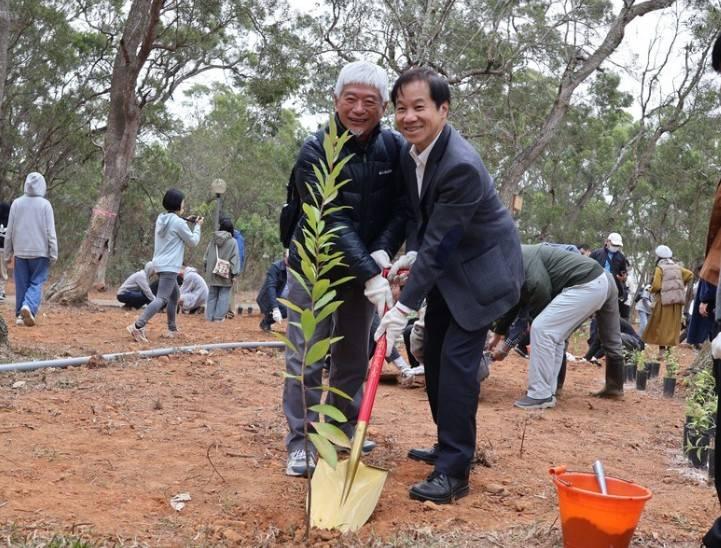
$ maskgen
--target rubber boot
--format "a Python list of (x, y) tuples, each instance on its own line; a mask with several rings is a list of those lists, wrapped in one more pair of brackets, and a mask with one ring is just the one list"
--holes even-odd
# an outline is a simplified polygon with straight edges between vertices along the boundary
[(613, 358), (607, 356), (606, 359), (605, 385), (602, 390), (593, 394), (596, 397), (620, 399), (623, 395), (624, 371), (624, 362), (622, 357)]

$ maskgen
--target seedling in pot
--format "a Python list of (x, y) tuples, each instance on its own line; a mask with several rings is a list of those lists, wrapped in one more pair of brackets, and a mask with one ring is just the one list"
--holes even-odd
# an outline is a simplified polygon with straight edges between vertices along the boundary
[(678, 359), (672, 350), (669, 349), (666, 353), (665, 361), (666, 365), (666, 369), (664, 377), (663, 388), (663, 394), (667, 397), (673, 397), (675, 391), (676, 377), (679, 367)]

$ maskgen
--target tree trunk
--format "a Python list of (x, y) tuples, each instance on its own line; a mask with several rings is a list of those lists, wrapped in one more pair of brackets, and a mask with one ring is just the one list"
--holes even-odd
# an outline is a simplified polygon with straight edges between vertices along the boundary
[(0, 0), (0, 126), (2, 123), (2, 109), (4, 94), (4, 90), (7, 71), (7, 57), (9, 41), (11, 17), (9, 10), (9, 4), (8, 0)]
[(130, 8), (123, 35), (115, 58), (111, 83), (108, 123), (104, 141), (103, 180), (99, 196), (92, 210), (90, 222), (81, 245), (72, 262), (63, 275), (48, 291), (47, 298), (49, 302), (72, 303), (85, 301), (95, 279), (99, 265), (105, 261), (110, 251), (123, 191), (127, 188), (130, 167), (133, 159), (141, 117), (141, 109), (135, 92), (139, 73), (148, 57), (156, 32), (163, 0), (134, 0)]
[(648, 0), (637, 5), (627, 0), (611, 25), (604, 40), (597, 50), (578, 66), (579, 61), (577, 51), (570, 52), (570, 59), (560, 83), (555, 101), (535, 141), (519, 153), (514, 158), (508, 171), (501, 180), (499, 186), (499, 193), (503, 202), (510, 207), (513, 195), (519, 191), (521, 179), (527, 170), (540, 155), (555, 136), (570, 106), (570, 102), (575, 89), (599, 67), (615, 50), (623, 39), (626, 26), (634, 19), (647, 13), (671, 6), (676, 0)]

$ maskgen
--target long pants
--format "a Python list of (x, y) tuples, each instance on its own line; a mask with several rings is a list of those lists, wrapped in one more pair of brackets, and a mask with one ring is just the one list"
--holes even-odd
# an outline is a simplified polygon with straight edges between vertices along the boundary
[[(327, 394), (326, 403), (337, 407), (348, 419), (348, 423), (336, 424), (350, 436), (354, 433), (362, 392), (362, 386), (366, 376), (368, 364), (368, 342), (373, 306), (364, 295), (362, 283), (352, 281), (338, 287), (336, 299), (344, 302), (336, 312), (319, 322), (309, 343), (308, 349), (317, 341), (332, 336), (343, 336), (341, 340), (332, 345), (330, 352), (331, 363), (329, 375), (329, 385), (343, 391), (354, 400), (350, 401), (331, 392)], [(302, 331), (292, 323), (300, 322), (300, 314), (288, 308), (287, 337), (299, 352), (293, 352), (289, 347), (286, 351), (286, 371), (291, 375), (303, 375), (306, 388), (306, 402), (308, 407), (320, 403), (322, 391), (311, 388), (321, 386), (324, 359), (307, 365), (302, 373), (303, 352), (306, 347)], [(301, 384), (298, 380), (286, 378), (283, 393), (283, 406), (289, 429), (286, 439), (286, 446), (289, 452), (304, 448), (304, 425)], [(310, 307), (310, 298), (294, 277), (288, 277), (288, 300), (305, 309)], [(318, 421), (318, 414), (309, 410), (308, 421)]]
[(465, 330), (457, 324), (439, 290), (435, 286), (428, 294), (425, 321), (424, 346), (424, 358), (426, 390), (433, 419), (437, 426), (438, 448), (438, 458), (435, 465), (435, 470), (456, 478), (468, 478), (476, 444), (476, 414), (480, 389), (479, 368), (483, 355), (488, 326), (472, 331)]
[(158, 275), (158, 288), (155, 298), (146, 308), (141, 316), (135, 322), (136, 327), (143, 328), (153, 316), (157, 313), (164, 307), (166, 307), (167, 321), (168, 328), (171, 332), (177, 330), (176, 323), (176, 312), (179, 295), (179, 288), (177, 282), (177, 273), (173, 272), (160, 272)]
[(124, 304), (137, 309), (141, 308), (145, 305), (151, 302), (143, 292), (139, 290), (135, 291), (131, 290), (132, 291), (127, 291), (117, 295), (116, 297), (118, 301)]
[(207, 299), (205, 315), (207, 320), (212, 321), (220, 321), (224, 318), (229, 309), (232, 290), (232, 286), (220, 286), (210, 285)]
[(48, 280), (49, 266), (49, 258), (45, 257), (29, 258), (21, 258), (15, 257), (14, 279), (16, 288), (16, 293), (15, 314), (17, 318), (23, 305), (28, 305), (34, 317), (37, 314), (42, 297), (42, 290), (44, 283)]
[(646, 312), (638, 310), (639, 324), (639, 333), (638, 331), (639, 336), (643, 336), (650, 316), (650, 314)]
[(590, 282), (566, 288), (550, 302), (534, 320), (531, 326), (531, 353), (529, 363), (528, 397), (545, 400), (555, 394), (557, 387), (557, 379), (565, 351), (565, 341), (578, 326), (595, 312), (598, 332), (606, 357), (623, 359), (621, 344), (617, 291), (615, 284), (608, 273), (603, 273)]
[[(716, 472), (714, 479), (714, 484), (719, 502), (721, 502), (721, 449), (721, 428), (715, 427), (714, 442), (714, 465)], [(715, 521), (707, 533), (703, 536), (703, 545), (715, 548), (721, 546), (721, 516), (715, 520)], [(717, 401), (716, 424), (721, 426), (721, 397), (719, 396), (721, 389), (721, 360), (713, 359), (713, 373), (715, 381), (715, 390)], [(715, 322), (710, 335), (713, 340), (718, 332), (718, 322)]]
[(4, 259), (4, 248), (0, 248), (0, 294), (3, 298), (5, 295), (5, 291), (6, 283), (8, 279), (7, 266), (6, 262)]

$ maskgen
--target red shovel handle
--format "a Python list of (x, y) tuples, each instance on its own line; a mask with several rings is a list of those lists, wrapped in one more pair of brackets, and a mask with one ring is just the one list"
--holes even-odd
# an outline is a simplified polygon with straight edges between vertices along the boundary
[[(380, 377), (387, 348), (387, 339), (384, 333), (377, 342), (375, 349), (369, 368), (364, 392), (358, 417), (358, 421), (369, 422), (376, 395)], [(384, 269), (382, 273), (384, 277), (388, 277), (389, 269)], [(407, 271), (402, 269), (399, 274)]]

